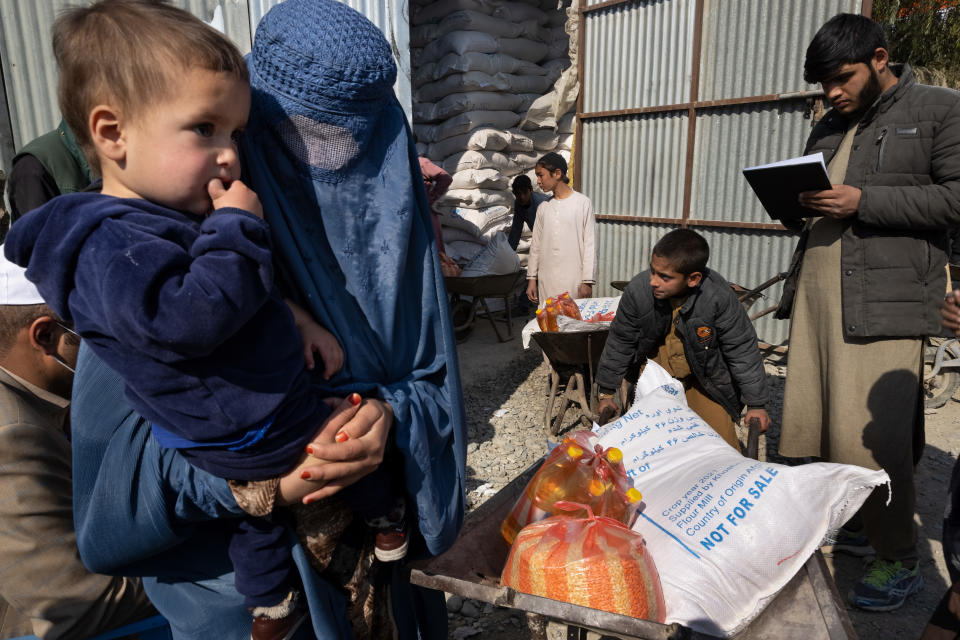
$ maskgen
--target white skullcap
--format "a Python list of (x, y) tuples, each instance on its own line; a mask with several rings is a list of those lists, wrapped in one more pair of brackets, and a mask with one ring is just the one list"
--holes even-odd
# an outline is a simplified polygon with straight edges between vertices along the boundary
[(32, 305), (45, 303), (34, 284), (25, 277), (25, 269), (7, 260), (3, 254), (2, 245), (0, 245), (0, 305)]

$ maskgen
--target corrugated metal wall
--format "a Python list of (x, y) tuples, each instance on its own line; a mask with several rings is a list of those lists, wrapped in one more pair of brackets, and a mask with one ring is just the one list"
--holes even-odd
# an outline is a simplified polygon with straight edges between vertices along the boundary
[(802, 80), (802, 68), (806, 48), (821, 25), (830, 17), (841, 12), (860, 12), (860, 2), (851, 0), (704, 0), (703, 21), (703, 36), (698, 99), (705, 101), (729, 98), (755, 96), (813, 89)]
[(809, 110), (805, 100), (786, 101), (738, 105), (698, 111), (694, 156), (691, 219), (761, 223), (770, 221), (762, 207), (740, 172), (741, 168), (775, 161), (799, 154), (810, 130)]
[[(65, 7), (77, 4), (77, 0), (0, 0), (0, 57), (6, 101), (0, 101), (0, 170), (6, 171), (16, 150), (35, 137), (53, 128), (60, 120), (56, 97), (56, 69), (51, 47), (50, 30), (57, 13)], [(409, 118), (410, 110), (409, 13), (407, 0), (348, 0), (344, 3), (358, 10), (381, 28), (393, 46), (400, 70), (396, 90)], [(245, 54), (250, 50), (254, 30), (261, 17), (280, 0), (173, 0), (172, 4), (186, 9), (209, 23), (219, 8), (225, 32)]]
[(644, 106), (659, 106), (686, 102), (689, 96), (695, 0), (667, 0), (662, 2), (636, 3), (606, 8), (590, 14), (584, 24), (586, 53), (583, 77), (584, 111), (595, 112)]
[[(802, 81), (802, 65), (805, 48), (820, 25), (837, 12), (860, 12), (860, 0), (625, 0), (621, 3), (583, 1), (583, 93), (579, 106), (580, 122), (578, 188), (591, 199), (600, 218), (598, 295), (615, 295), (610, 280), (628, 280), (648, 264), (650, 248), (667, 231), (682, 225), (697, 229), (711, 243), (711, 266), (731, 281), (752, 288), (787, 268), (796, 238), (768, 218), (740, 173), (742, 168), (799, 155), (810, 129), (811, 94), (819, 88)], [(756, 322), (761, 339), (778, 345), (787, 340), (788, 324), (765, 316)], [(771, 306), (780, 298), (780, 284), (765, 292), (769, 299), (757, 302), (752, 312)]]
[(583, 185), (589, 185), (589, 191), (583, 191), (590, 196), (596, 211), (614, 215), (647, 215), (653, 217), (681, 218), (683, 199), (684, 151), (686, 146), (688, 117), (685, 112), (669, 112), (620, 118), (605, 118), (586, 121), (583, 126), (581, 151), (582, 157)]

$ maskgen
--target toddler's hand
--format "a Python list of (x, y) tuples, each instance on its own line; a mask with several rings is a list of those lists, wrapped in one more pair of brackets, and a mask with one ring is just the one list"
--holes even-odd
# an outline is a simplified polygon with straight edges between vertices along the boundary
[(327, 380), (342, 367), (344, 360), (343, 350), (336, 339), (330, 332), (311, 320), (310, 322), (298, 327), (301, 331), (306, 365), (307, 369), (314, 370), (315, 364), (314, 351), (318, 352), (323, 362), (323, 378)]
[(226, 207), (238, 208), (249, 212), (263, 220), (262, 206), (256, 193), (239, 180), (232, 180), (228, 189), (220, 179), (214, 178), (207, 184), (208, 192), (212, 201), (214, 210)]
[(328, 379), (341, 368), (344, 360), (343, 350), (333, 335), (317, 323), (309, 313), (291, 300), (285, 298), (285, 302), (291, 310), (295, 324), (301, 335), (304, 352), (305, 364), (308, 370), (313, 370), (315, 366), (314, 351), (319, 352), (324, 364), (323, 378)]

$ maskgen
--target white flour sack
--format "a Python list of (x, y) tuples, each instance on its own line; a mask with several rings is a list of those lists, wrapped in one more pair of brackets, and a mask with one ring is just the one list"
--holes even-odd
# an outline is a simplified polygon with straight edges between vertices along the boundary
[[(621, 296), (605, 298), (591, 298), (575, 299), (582, 318), (587, 319), (599, 314), (615, 313), (618, 307)], [(569, 318), (558, 318), (558, 332), (592, 331), (606, 329), (610, 327), (610, 322), (578, 322)], [(524, 349), (529, 348), (533, 333), (541, 332), (536, 318), (534, 317), (524, 326), (521, 332), (522, 345)], [(541, 307), (545, 304), (545, 300), (540, 302)]]
[(677, 622), (701, 632), (729, 637), (747, 625), (800, 569), (829, 533), (847, 521), (876, 487), (890, 481), (886, 473), (849, 465), (818, 463), (792, 467), (745, 458), (729, 446), (687, 406), (682, 385), (649, 359), (637, 386), (637, 400), (619, 421), (596, 429), (603, 447), (620, 447), (625, 465), (646, 505), (633, 528), (643, 536), (659, 570), (667, 609), (667, 622)]

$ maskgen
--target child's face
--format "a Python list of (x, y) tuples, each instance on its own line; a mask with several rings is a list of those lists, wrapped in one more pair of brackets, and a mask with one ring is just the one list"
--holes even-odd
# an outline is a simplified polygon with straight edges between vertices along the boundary
[(676, 270), (674, 266), (666, 258), (653, 254), (650, 261), (650, 283), (655, 299), (665, 299), (685, 295), (691, 288), (697, 286), (700, 282), (703, 276), (699, 271), (686, 276)]
[[(122, 130), (125, 141), (125, 156), (116, 173), (117, 190), (122, 192), (108, 194), (145, 199), (170, 208), (203, 216), (212, 210), (212, 202), (208, 192), (208, 184), (214, 179), (221, 179), (226, 186), (241, 175), (237, 143), (248, 118), (250, 102), (250, 86), (227, 73), (193, 68), (170, 82), (170, 97), (159, 104), (144, 109)], [(107, 176), (105, 171), (104, 186), (107, 193)]]
[(553, 192), (557, 185), (561, 180), (562, 173), (559, 169), (554, 171), (552, 173), (542, 166), (538, 164), (535, 168), (535, 174), (537, 178), (537, 182), (540, 189), (545, 192)]

